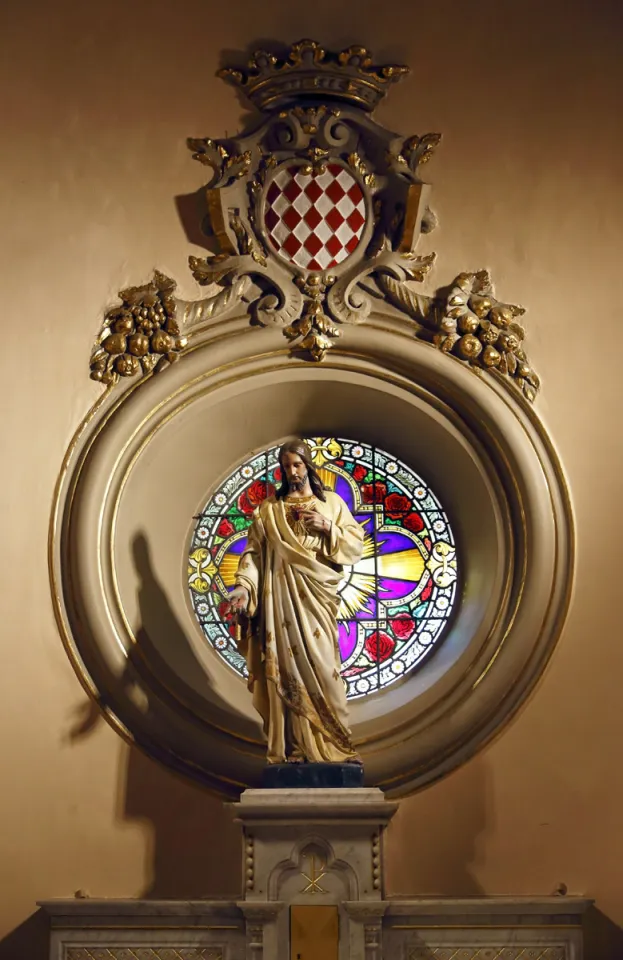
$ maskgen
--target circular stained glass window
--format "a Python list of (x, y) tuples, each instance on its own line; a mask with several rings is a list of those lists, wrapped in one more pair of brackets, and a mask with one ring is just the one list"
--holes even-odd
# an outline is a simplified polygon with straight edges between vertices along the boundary
[[(408, 466), (379, 448), (352, 440), (315, 437), (307, 440), (323, 484), (340, 495), (365, 531), (363, 557), (355, 566), (345, 568), (341, 586), (338, 631), (343, 676), (350, 700), (384, 689), (420, 665), (441, 641), (455, 605), (457, 594), (457, 563), (454, 534), (440, 502), (423, 480)], [(188, 583), (193, 609), (206, 639), (232, 669), (246, 677), (246, 663), (235, 647), (233, 628), (222, 617), (222, 605), (234, 581), (254, 509), (281, 484), (277, 445), (242, 462), (209, 498), (195, 526), (189, 554)]]

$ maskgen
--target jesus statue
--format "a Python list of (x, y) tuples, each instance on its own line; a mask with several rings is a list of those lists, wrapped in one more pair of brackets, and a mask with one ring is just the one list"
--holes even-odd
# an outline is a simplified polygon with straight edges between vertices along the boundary
[(239, 646), (248, 666), (248, 683), (268, 741), (267, 758), (269, 764), (311, 762), (362, 763), (351, 742), (345, 687), (340, 674), (337, 617), (339, 605), (338, 589), (345, 565), (354, 565), (362, 556), (364, 533), (339, 495), (325, 488), (313, 464), (309, 446), (299, 439), (284, 444), (279, 451), (282, 485), (275, 495), (264, 500), (255, 512), (228, 605), (228, 613), (241, 615)]

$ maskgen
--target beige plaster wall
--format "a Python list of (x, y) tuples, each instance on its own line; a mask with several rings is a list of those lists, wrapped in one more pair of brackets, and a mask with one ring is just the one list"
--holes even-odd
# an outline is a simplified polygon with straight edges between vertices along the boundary
[(317, 37), (330, 46), (365, 42), (381, 57), (410, 63), (414, 75), (393, 91), (377, 118), (405, 134), (440, 129), (446, 139), (429, 169), (441, 228), (426, 243), (440, 255), (435, 280), (442, 283), (462, 269), (490, 267), (502, 297), (527, 304), (530, 357), (545, 381), (538, 407), (566, 464), (577, 516), (579, 555), (575, 598), (559, 650), (531, 703), (497, 741), (453, 776), (404, 803), (387, 840), (390, 893), (548, 894), (562, 881), (571, 891), (595, 897), (601, 910), (622, 924), (623, 798), (620, 597), (620, 343), (622, 210), (620, 6), (615, 0), (390, 4), (323, 0), (308, 5), (271, 2), (216, 5), (208, 0), (108, 0), (103, 4), (6, 1), (2, 9), (0, 83), (2, 91), (0, 253), (2, 268), (2, 551), (0, 714), (0, 872), (0, 957), (39, 957), (43, 942), (36, 922), (28, 921), (37, 899), (70, 895), (80, 887), (94, 896), (189, 896), (236, 892), (238, 881), (237, 835), (218, 803), (131, 750), (91, 713), (61, 646), (48, 594), (46, 543), (51, 498), (61, 459), (75, 426), (101, 389), (88, 380), (87, 360), (102, 310), (122, 286), (147, 280), (154, 265), (177, 278), (184, 296), (198, 293), (185, 265), (190, 245), (180, 223), (173, 197), (195, 191), (205, 175), (185, 149), (185, 137), (236, 132), (241, 110), (233, 92), (213, 76), (220, 54), (266, 38)]

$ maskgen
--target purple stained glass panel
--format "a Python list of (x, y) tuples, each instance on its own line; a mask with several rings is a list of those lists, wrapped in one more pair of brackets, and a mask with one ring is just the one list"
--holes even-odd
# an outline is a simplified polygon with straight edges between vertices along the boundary
[(357, 624), (352, 620), (340, 622), (338, 626), (338, 635), (341, 658), (343, 662), (349, 659), (354, 652), (357, 640)]

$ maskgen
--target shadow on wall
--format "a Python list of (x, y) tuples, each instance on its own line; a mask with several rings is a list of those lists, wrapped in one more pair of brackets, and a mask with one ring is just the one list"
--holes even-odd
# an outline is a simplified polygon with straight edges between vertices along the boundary
[(388, 885), (392, 896), (435, 895), (453, 897), (483, 896), (484, 892), (475, 875), (485, 836), (492, 825), (494, 815), (489, 771), (484, 759), (478, 755), (470, 763), (453, 773), (445, 782), (443, 791), (437, 791), (434, 786), (404, 801), (389, 828), (386, 841), (386, 854), (389, 867)]
[(142, 894), (143, 898), (168, 899), (239, 898), (241, 889), (241, 836), (231, 814), (220, 799), (174, 774), (150, 759), (134, 747), (126, 753), (127, 763), (125, 774), (120, 780), (120, 813), (124, 820), (146, 822), (153, 827), (153, 843), (151, 852), (150, 877)]
[[(151, 834), (146, 885), (138, 896), (147, 899), (188, 899), (239, 898), (241, 887), (240, 831), (220, 799), (169, 771), (133, 747), (123, 751), (118, 790), (118, 817), (123, 820), (150, 824)], [(393, 896), (432, 895), (454, 897), (485, 896), (476, 876), (485, 838), (494, 823), (490, 774), (484, 758), (479, 756), (447, 778), (443, 792), (431, 788), (403, 802), (387, 834), (387, 851), (390, 868), (389, 885)], [(146, 667), (157, 670), (160, 651), (152, 646), (153, 627), (170, 642), (184, 644), (184, 633), (152, 568), (146, 538), (139, 536), (134, 543), (136, 569), (139, 576), (139, 602), (142, 622), (137, 634), (137, 654), (130, 659), (124, 682), (131, 686)], [(0, 960), (44, 960), (48, 955), (48, 930), (45, 916), (39, 910), (0, 942)], [(623, 931), (596, 908), (587, 915), (586, 960), (623, 960)], [(72, 745), (89, 737), (103, 719), (96, 704), (89, 702), (76, 713), (66, 742)]]
[(623, 960), (623, 929), (617, 925), (598, 909), (594, 907), (588, 912), (585, 923), (585, 942), (584, 955), (587, 960)]
[(38, 910), (0, 941), (0, 960), (48, 960), (49, 954), (49, 931), (47, 918), (42, 910)]
[[(151, 877), (141, 895), (146, 898), (211, 898), (239, 896), (241, 889), (241, 860), (240, 831), (221, 800), (150, 759), (135, 747), (126, 752), (127, 764), (120, 777), (119, 810), (123, 819), (152, 823), (153, 829)], [(184, 633), (152, 568), (147, 541), (144, 535), (138, 535), (133, 542), (135, 564), (139, 579), (139, 605), (142, 625), (137, 632), (138, 657), (129, 664), (129, 677), (141, 669), (145, 660), (158, 675), (159, 651), (154, 647), (153, 637), (165, 637), (168, 644), (174, 644), (179, 655), (192, 656)]]
[(154, 571), (148, 539), (143, 532), (139, 532), (132, 538), (132, 550), (138, 586), (137, 598), (141, 621), (136, 631), (136, 641), (129, 653), (126, 681), (129, 687), (143, 674), (147, 690), (152, 689), (166, 697), (166, 684), (175, 684), (175, 678), (169, 665), (170, 653), (174, 649), (177, 663), (185, 675), (202, 673), (204, 682), (209, 682), (197, 659), (186, 634), (173, 611), (166, 592)]
[[(150, 824), (152, 837), (148, 858), (148, 879), (139, 896), (148, 899), (238, 898), (242, 887), (241, 870), (241, 833), (222, 800), (151, 759), (134, 746), (122, 752), (118, 792), (118, 815), (120, 819)], [(143, 691), (146, 683), (139, 683), (144, 678), (149, 689), (166, 668), (162, 651), (154, 642), (154, 637), (166, 638), (166, 643), (174, 645), (180, 657), (192, 655), (185, 635), (153, 570), (146, 538), (138, 534), (133, 543), (135, 565), (139, 581), (138, 596), (141, 624), (136, 633), (137, 642), (128, 659), (127, 668), (121, 682), (130, 689), (138, 684)], [(72, 718), (72, 725), (66, 739), (69, 744), (85, 740), (103, 721), (98, 705), (90, 701), (81, 705)], [(150, 710), (148, 693), (145, 709)]]
[[(240, 832), (221, 800), (156, 763), (133, 747), (122, 752), (118, 792), (118, 818), (151, 825), (147, 881), (139, 896), (146, 899), (238, 899), (241, 887)], [(453, 897), (483, 896), (477, 877), (478, 865), (483, 854), (483, 843), (494, 822), (490, 774), (484, 758), (479, 756), (447, 778), (443, 792), (431, 788), (403, 802), (387, 834), (387, 848), (392, 896), (424, 894)], [(145, 655), (151, 652), (150, 624), (166, 624), (165, 636), (174, 643), (184, 634), (151, 567), (146, 541), (138, 537), (135, 546), (135, 560), (140, 579), (139, 595), (142, 623), (137, 635), (142, 655), (129, 661), (126, 682), (132, 684)], [(46, 960), (48, 953), (49, 936), (45, 917), (39, 910), (0, 942), (0, 960)], [(586, 960), (623, 960), (623, 931), (596, 908), (586, 918)], [(97, 704), (89, 703), (75, 714), (67, 742), (72, 745), (89, 737), (102, 720)]]

